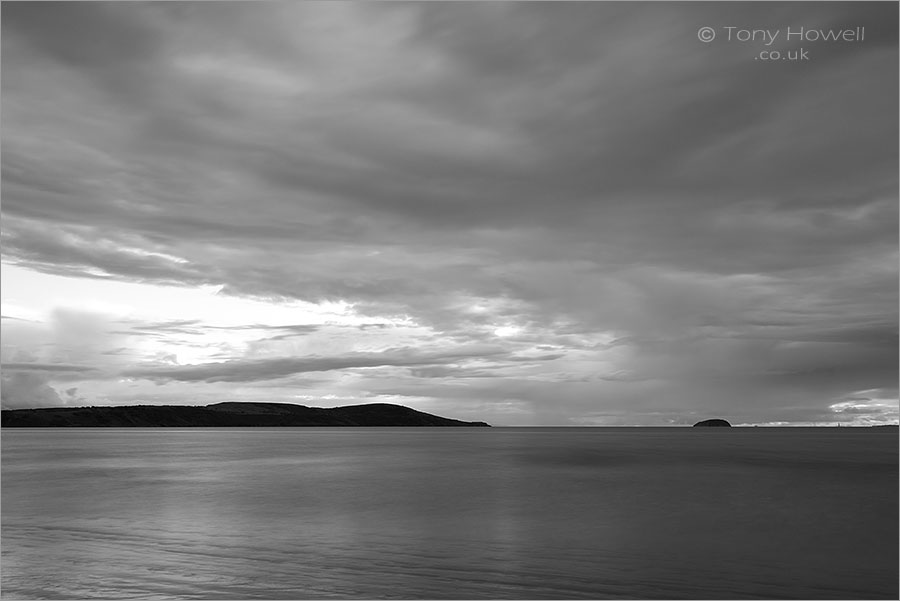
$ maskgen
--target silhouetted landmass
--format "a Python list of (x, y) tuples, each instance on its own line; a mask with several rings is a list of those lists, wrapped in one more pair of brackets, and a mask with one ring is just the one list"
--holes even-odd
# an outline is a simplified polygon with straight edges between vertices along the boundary
[(693, 427), (731, 427), (731, 424), (727, 421), (723, 419), (708, 419), (695, 423)]
[(417, 411), (404, 406), (388, 404), (369, 404), (331, 408), (319, 408), (283, 403), (224, 402), (206, 406), (129, 406), (2, 410), (2, 427), (254, 427), (258, 426), (279, 427), (335, 426), (425, 426), (490, 427), (487, 423), (455, 420)]

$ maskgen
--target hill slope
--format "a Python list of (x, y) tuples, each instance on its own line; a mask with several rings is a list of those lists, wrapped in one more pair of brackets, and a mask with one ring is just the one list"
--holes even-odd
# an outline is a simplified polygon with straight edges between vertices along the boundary
[(3, 427), (237, 427), (260, 426), (292, 427), (305, 426), (474, 426), (489, 427), (485, 422), (468, 422), (446, 418), (414, 410), (404, 406), (388, 404), (370, 404), (331, 408), (319, 408), (283, 403), (256, 403), (224, 402), (203, 407), (195, 406), (134, 406), (59, 408), (4, 410), (0, 416)]

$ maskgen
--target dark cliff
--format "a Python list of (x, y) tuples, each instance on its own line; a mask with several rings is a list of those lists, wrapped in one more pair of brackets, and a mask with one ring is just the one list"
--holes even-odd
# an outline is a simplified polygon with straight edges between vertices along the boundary
[(331, 408), (319, 408), (283, 403), (258, 403), (224, 402), (203, 407), (195, 406), (134, 406), (59, 408), (4, 410), (0, 419), (3, 427), (238, 427), (259, 426), (282, 427), (319, 426), (425, 426), (490, 427), (485, 422), (468, 422), (441, 417), (398, 405), (386, 404), (370, 404)]

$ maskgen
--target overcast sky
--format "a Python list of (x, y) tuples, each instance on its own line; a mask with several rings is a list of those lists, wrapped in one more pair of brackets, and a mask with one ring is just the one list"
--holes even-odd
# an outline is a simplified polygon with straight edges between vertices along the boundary
[[(4, 408), (68, 405), (203, 404), (229, 400), (292, 402), (320, 407), (385, 401), (451, 417), (508, 425), (685, 425), (710, 416), (748, 424), (883, 423), (898, 417), (898, 3), (181, 3), (2, 3), (2, 402)], [(797, 40), (801, 26), (807, 31), (865, 29), (864, 39)], [(775, 42), (737, 40), (738, 29), (780, 30)], [(697, 38), (700, 27), (711, 27), (717, 38), (706, 44)], [(798, 60), (759, 60), (771, 49)]]

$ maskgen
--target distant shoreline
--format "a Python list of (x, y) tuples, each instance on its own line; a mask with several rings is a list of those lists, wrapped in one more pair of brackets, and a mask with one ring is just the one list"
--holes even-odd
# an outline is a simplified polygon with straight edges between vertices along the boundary
[[(4, 428), (184, 428), (279, 427), (494, 427), (498, 429), (529, 429), (550, 428), (587, 429), (694, 428), (693, 424), (643, 425), (506, 425), (492, 426), (486, 422), (458, 420), (422, 412), (401, 405), (387, 404), (368, 404), (329, 408), (322, 408), (284, 403), (256, 403), (224, 402), (205, 406), (173, 405), (158, 405), (61, 407), (25, 409), (5, 409), (0, 412), (0, 424)], [(850, 425), (789, 425), (739, 424), (724, 430), (769, 429), (899, 429), (900, 424)]]
[(205, 406), (150, 406), (146, 405), (99, 407), (74, 407), (4, 410), (0, 414), (0, 422), (3, 428), (22, 427), (416, 427), (490, 427), (488, 423), (462, 421), (421, 412), (401, 405), (385, 404), (369, 404), (329, 408), (320, 408), (284, 403), (255, 403), (226, 402)]

